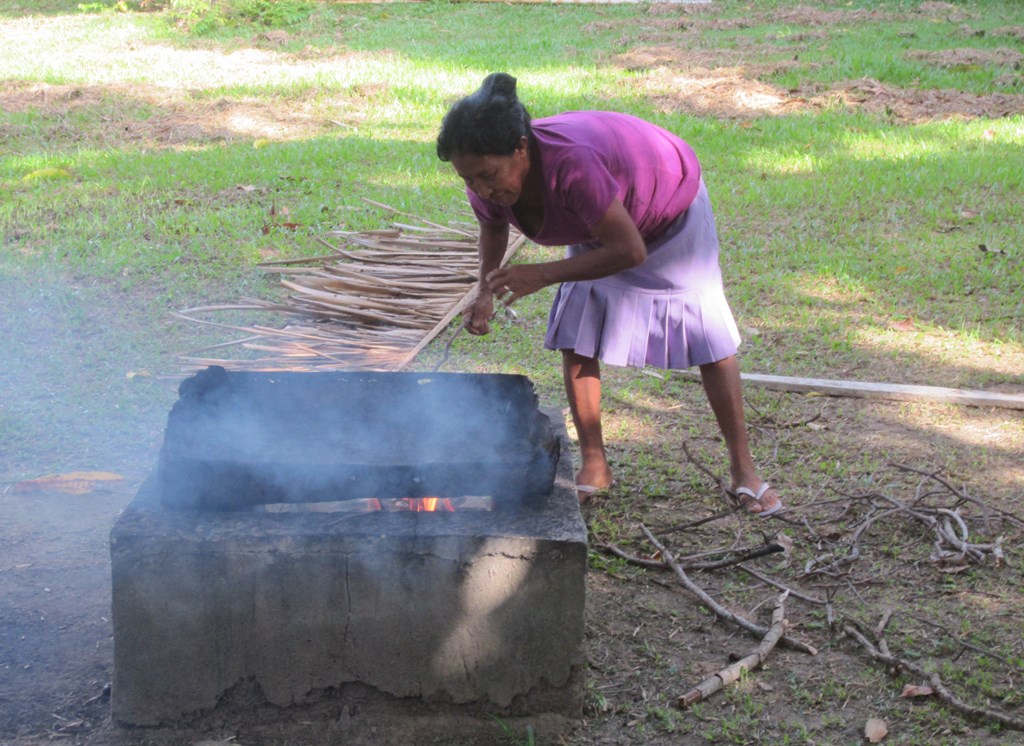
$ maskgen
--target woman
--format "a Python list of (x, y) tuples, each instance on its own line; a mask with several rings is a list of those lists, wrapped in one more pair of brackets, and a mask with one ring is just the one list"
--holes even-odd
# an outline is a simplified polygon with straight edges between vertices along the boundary
[[(506, 305), (550, 285), (560, 284), (549, 318), (545, 347), (562, 351), (564, 381), (582, 455), (576, 482), (581, 503), (613, 482), (602, 436), (600, 363), (680, 369), (699, 365), (706, 393), (728, 447), (732, 489), (751, 513), (767, 516), (783, 507), (777, 492), (758, 476), (748, 445), (737, 355), (739, 336), (722, 288), (714, 219), (696, 155), (684, 141), (657, 126), (628, 115), (610, 112), (571, 112), (533, 121), (517, 97), (515, 77), (493, 72), (477, 91), (455, 103), (444, 117), (437, 140), (437, 154), (462, 177), (479, 224), (480, 291), (467, 312), (465, 325), (472, 334), (488, 334), (495, 296)], [(566, 259), (500, 267), (512, 224), (539, 245), (568, 245)]]

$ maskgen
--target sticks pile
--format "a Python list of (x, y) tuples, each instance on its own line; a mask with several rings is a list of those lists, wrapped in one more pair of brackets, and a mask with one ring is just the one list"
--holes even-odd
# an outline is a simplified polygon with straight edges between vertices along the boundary
[[(239, 339), (179, 355), (186, 372), (216, 365), (233, 370), (294, 371), (369, 370), (386, 371), (403, 369), (475, 296), (477, 281), (477, 232), (465, 224), (453, 223), (447, 226), (419, 219), (419, 225), (395, 223), (390, 228), (360, 232), (336, 231), (326, 234), (340, 245), (318, 238), (331, 252), (324, 256), (262, 263), (260, 269), (280, 276), (280, 285), (290, 293), (282, 302), (246, 298), (237, 303), (196, 307), (178, 312), (176, 317), (244, 333)], [(199, 318), (201, 314), (227, 311), (258, 311), (287, 314), (292, 320), (281, 328), (262, 325), (232, 325)], [(223, 347), (244, 350), (247, 356), (228, 359), (202, 354)], [(502, 264), (508, 261), (525, 239), (514, 232)], [(407, 216), (381, 203), (371, 204)]]
[[(634, 554), (622, 546), (592, 535), (591, 548), (640, 568), (673, 572), (680, 585), (720, 620), (760, 639), (758, 646), (675, 697), (677, 706), (684, 708), (707, 699), (761, 666), (781, 647), (815, 655), (816, 647), (798, 638), (813, 628), (798, 621), (791, 626), (786, 617), (786, 601), (811, 605), (818, 615), (823, 607), (829, 633), (855, 641), (867, 656), (890, 672), (913, 676), (925, 684), (902, 696), (934, 696), (946, 706), (972, 719), (1024, 731), (1024, 720), (1012, 712), (971, 703), (953, 689), (970, 686), (958, 677), (945, 675), (947, 654), (927, 649), (898, 654), (890, 651), (884, 633), (889, 621), (902, 616), (900, 642), (930, 639), (912, 621), (939, 631), (961, 651), (947, 661), (951, 671), (965, 650), (1000, 663), (1007, 669), (1006, 682), (1011, 688), (1022, 669), (1014, 656), (986, 649), (936, 622), (906, 613), (906, 608), (888, 608), (873, 633), (857, 618), (874, 605), (858, 588), (876, 585), (883, 555), (893, 553), (893, 542), (904, 543), (897, 553), (918, 569), (920, 586), (926, 586), (929, 578), (920, 571), (929, 564), (942, 574), (966, 570), (1000, 572), (1008, 566), (1008, 552), (1020, 547), (1024, 518), (993, 506), (950, 482), (943, 474), (890, 462), (890, 468), (920, 477), (916, 486), (875, 478), (892, 489), (902, 487), (912, 494), (899, 498), (880, 490), (864, 494), (837, 493), (841, 498), (799, 505), (771, 517), (797, 537), (778, 532), (773, 537), (764, 531), (761, 545), (740, 546), (741, 533), (731, 531), (732, 542), (727, 548), (706, 550), (687, 556), (674, 556), (665, 537), (705, 526), (705, 537), (689, 536), (689, 542), (705, 543), (708, 523), (749, 516), (730, 508), (682, 525), (663, 526), (653, 530), (643, 523), (637, 525), (647, 545), (655, 550)], [(757, 623), (752, 614), (765, 604), (764, 600), (747, 613), (734, 612), (723, 590), (698, 584), (688, 571), (721, 571), (732, 567), (779, 591), (768, 626)], [(776, 571), (789, 570), (787, 583), (753, 568), (753, 559), (782, 552)], [(728, 502), (724, 481), (702, 464), (684, 444), (683, 452), (716, 486)], [(846, 604), (838, 605), (843, 590), (851, 594)], [(797, 562), (797, 555), (809, 556), (805, 563)], [(933, 546), (930, 557), (919, 552)], [(810, 508), (826, 509), (808, 514)]]
[[(988, 563), (998, 565), (1004, 563), (1003, 536), (997, 536), (993, 541), (975, 542), (968, 526), (969, 521), (982, 521), (990, 531), (993, 520), (987, 513), (980, 518), (965, 514), (963, 508), (966, 502), (979, 503), (962, 491), (958, 491), (935, 474), (925, 474), (912, 501), (902, 501), (881, 492), (862, 494), (844, 494), (849, 500), (848, 507), (855, 504), (867, 506), (864, 516), (856, 523), (848, 541), (834, 542), (829, 551), (808, 560), (804, 569), (805, 576), (822, 575), (835, 578), (844, 574), (861, 556), (861, 540), (869, 530), (877, 525), (891, 527), (896, 520), (907, 519), (924, 527), (930, 533), (934, 551), (929, 559), (933, 564), (955, 571), (966, 569), (970, 565)], [(1009, 514), (997, 515), (998, 519), (1010, 525), (1020, 525), (1020, 520)], [(935, 480), (943, 489), (925, 490), (927, 480)], [(895, 464), (893, 466), (904, 471), (918, 471)], [(982, 508), (989, 510), (983, 503)]]

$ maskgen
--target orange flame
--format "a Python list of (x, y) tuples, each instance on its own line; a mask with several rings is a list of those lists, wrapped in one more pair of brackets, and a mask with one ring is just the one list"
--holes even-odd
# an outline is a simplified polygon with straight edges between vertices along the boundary
[(449, 498), (429, 497), (421, 498), (406, 498), (406, 502), (410, 511), (417, 512), (435, 512), (439, 511), (450, 512), (454, 512), (455, 508)]
[(307, 503), (275, 503), (259, 506), (265, 512), (277, 513), (300, 512), (317, 512), (321, 513), (340, 512), (456, 512), (464, 509), (490, 511), (495, 507), (493, 497), (468, 495), (455, 497), (383, 498), (359, 498), (347, 500)]

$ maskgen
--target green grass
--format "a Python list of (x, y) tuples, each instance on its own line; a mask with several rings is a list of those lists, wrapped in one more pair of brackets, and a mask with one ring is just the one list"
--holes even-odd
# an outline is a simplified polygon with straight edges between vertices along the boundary
[[(787, 87), (826, 86), (865, 76), (890, 86), (1000, 94), (998, 65), (954, 69), (926, 63), (909, 51), (1020, 49), (1020, 41), (995, 31), (1024, 23), (1019, 4), (991, 1), (958, 4), (963, 19), (919, 12), (917, 3), (839, 3), (815, 7), (849, 20), (810, 25), (786, 19), (791, 4), (716, 2), (713, 14), (635, 5), (315, 4), (274, 40), (268, 26), (233, 20), (199, 35), (181, 30), (170, 11), (81, 13), (73, 2), (6, 4), (0, 13), (5, 52), (0, 61), (4, 95), (12, 102), (0, 115), (0, 269), (27, 274), (59, 271), (144, 298), (154, 318), (164, 308), (276, 291), (252, 266), (261, 259), (320, 252), (314, 237), (332, 228), (375, 229), (390, 218), (361, 199), (371, 198), (434, 220), (465, 215), (466, 202), (457, 178), (433, 154), (433, 137), (448, 103), (496, 68), (514, 72), (534, 117), (574, 108), (600, 107), (631, 111), (678, 132), (697, 148), (716, 209), (727, 289), (745, 339), (747, 366), (792, 375), (844, 376), (859, 371), (898, 381), (970, 386), (1021, 382), (1012, 362), (1024, 355), (1023, 263), (1024, 117), (951, 117), (915, 123), (840, 105), (741, 119), (698, 115), (648, 96), (644, 85), (659, 71), (620, 64), (618, 55), (650, 45), (697, 49), (768, 67), (762, 80)], [(454, 350), (472, 362), (530, 374), (545, 393), (557, 398), (558, 373), (538, 364), (538, 336), (551, 293), (547, 290), (519, 304), (528, 325), (507, 325), (488, 340), (459, 339)], [(670, 469), (649, 486), (658, 493), (676, 480)], [(557, 256), (557, 250), (532, 248), (522, 258)], [(800, 63), (772, 73), (771, 64), (796, 56)], [(732, 28), (709, 25), (708, 20), (748, 19)], [(274, 222), (296, 223), (295, 231), (273, 227)], [(669, 74), (691, 74), (685, 63)]]
[[(0, 480), (89, 468), (148, 474), (176, 391), (177, 353), (232, 336), (172, 320), (170, 310), (251, 296), (280, 297), (278, 286), (254, 266), (261, 260), (322, 253), (316, 238), (331, 229), (377, 229), (394, 219), (363, 196), (436, 221), (467, 216), (460, 180), (434, 155), (433, 140), (447, 105), (493, 70), (510, 71), (534, 117), (579, 107), (635, 112), (679, 133), (697, 149), (715, 208), (727, 292), (741, 330), (744, 369), (786, 375), (1018, 390), (1024, 379), (1024, 115), (971, 114), (979, 95), (1023, 93), (1019, 70), (996, 64), (940, 66), (913, 52), (1024, 50), (1021, 41), (995, 31), (1024, 25), (1024, 6), (1011, 0), (959, 2), (956, 14), (921, 13), (919, 1), (814, 3), (816, 11), (843, 14), (824, 24), (786, 20), (797, 2), (720, 0), (697, 10), (660, 4), (316, 3), (293, 22), (262, 25), (232, 19), (198, 33), (183, 30), (171, 12), (81, 12), (74, 0), (10, 0), (0, 10)], [(594, 730), (621, 720), (615, 734), (658, 745), (702, 736), (707, 743), (859, 743), (865, 715), (885, 717), (893, 727), (887, 743), (999, 743), (936, 704), (901, 701), (898, 681), (864, 661), (842, 669), (835, 656), (857, 654), (829, 633), (822, 609), (787, 605), (797, 632), (824, 648), (816, 661), (783, 658), (688, 713), (674, 709), (679, 688), (700, 678), (688, 665), (753, 643), (717, 628), (709, 612), (673, 593), (661, 608), (627, 608), (652, 574), (592, 550), (589, 574), (631, 598), (612, 610), (632, 624), (597, 618), (587, 645), (633, 656), (620, 672), (614, 654), (588, 674), (588, 717)], [(886, 472), (886, 462), (913, 453), (916, 465), (946, 469), (978, 496), (1019, 498), (1021, 423), (1012, 413), (903, 404), (870, 409), (855, 402), (746, 390), (754, 458), (793, 506), (832, 498), (830, 487), (911, 496), (916, 482)], [(906, 604), (889, 629), (893, 651), (934, 665), (968, 699), (1016, 712), (1021, 707), (1011, 681), (1021, 668), (1017, 543), (1007, 536), (1007, 566), (946, 575), (933, 568), (919, 527), (895, 520), (866, 540), (859, 572), (892, 582), (837, 591), (836, 610), (874, 625), (886, 605)], [(720, 474), (725, 452), (699, 387), (681, 377), (605, 369), (606, 433), (618, 482), (588, 517), (593, 536), (642, 554), (635, 523), (665, 526), (701, 518), (722, 508), (716, 487), (679, 452), (680, 442)], [(894, 112), (828, 102), (769, 114), (715, 115), (669, 95), (699, 73), (692, 53), (746, 82), (809, 98), (864, 77), (911, 92), (962, 91), (963, 114), (908, 120)], [(491, 336), (455, 338), (448, 369), (526, 374), (547, 408), (565, 407), (557, 358), (540, 347), (553, 287), (517, 303), (518, 320), (499, 317)], [(672, 536), (679, 554), (759, 539), (779, 526), (751, 525), (742, 538), (715, 524)], [(792, 564), (771, 559), (770, 572), (798, 577), (803, 564), (829, 549), (848, 551), (831, 532), (812, 537), (794, 522)], [(1012, 664), (973, 654), (963, 666), (944, 664), (959, 652), (954, 641), (911, 620), (924, 615)], [(703, 574), (736, 609), (754, 609), (765, 590)], [(561, 249), (525, 245), (516, 261), (554, 259)], [(844, 536), (859, 519), (855, 510), (829, 528)], [(432, 367), (452, 328), (422, 355)], [(635, 62), (652, 49), (663, 51), (662, 63)], [(508, 742), (529, 743), (530, 733), (508, 731)], [(778, 700), (795, 716), (779, 719)]]
[[(181, 244), (180, 237), (216, 231), (226, 265), (252, 258), (251, 247), (237, 247), (261, 227), (268, 203), (223, 205), (224, 195), (237, 185), (261, 184), (283, 199), (294, 220), (317, 232), (338, 222), (337, 209), (358, 206), (357, 194), (369, 194), (435, 218), (452, 210), (463, 198), (445, 166), (433, 158), (430, 142), (447, 99), (471, 89), (486, 70), (499, 67), (515, 70), (536, 116), (566, 108), (603, 105), (651, 115), (641, 97), (610, 96), (629, 82), (630, 73), (599, 66), (593, 54), (559, 67), (536, 68), (534, 61), (567, 44), (563, 27), (568, 14), (582, 14), (585, 23), (595, 11), (527, 6), (457, 6), (440, 17), (433, 6), (366, 7), (356, 49), (388, 57), (282, 82), (268, 80), (202, 87), (187, 94), (192, 101), (315, 97), (327, 115), (331, 98), (387, 78), (383, 91), (357, 127), (253, 150), (251, 137), (221, 143), (213, 132), (187, 150), (153, 150), (145, 144), (120, 146), (101, 126), (115, 115), (140, 124), (160, 114), (160, 105), (117, 94), (55, 120), (32, 110), (4, 116), (13, 140), (0, 164), (0, 182), (6, 196), (0, 219), (14, 229), (58, 223), (69, 236), (66, 255), (81, 257), (97, 273), (137, 266), (148, 272), (176, 254), (158, 244)], [(897, 272), (906, 279), (901, 305), (920, 306), (932, 295), (955, 298), (978, 288), (1005, 295), (1020, 279), (1019, 262), (992, 260), (974, 250), (981, 244), (997, 249), (1019, 245), (1022, 231), (1017, 200), (1024, 178), (1014, 165), (1022, 147), (1021, 118), (896, 127), (867, 115), (837, 111), (760, 120), (748, 127), (678, 115), (651, 117), (691, 139), (702, 157), (729, 251), (723, 258), (740, 307), (759, 305), (768, 288), (800, 294), (794, 280), (856, 276), (873, 295)], [(119, 79), (142, 85), (163, 82), (144, 68), (128, 72), (96, 65), (71, 65), (60, 72), (21, 67), (48, 56), (24, 48), (0, 74), (4, 77), (85, 85)], [(530, 42), (481, 54), (471, 45), (449, 45), (429, 56), (420, 45), (435, 42), (429, 28), (441, 22), (455, 34), (483, 23), (538, 26)], [(158, 36), (159, 16), (72, 16), (50, 51), (94, 36), (141, 31), (143, 41)], [(967, 326), (988, 314), (933, 308), (938, 323)], [(217, 215), (212, 226), (192, 209), (164, 210), (162, 204), (183, 194)], [(25, 184), (24, 175), (48, 166), (68, 169), (72, 180)], [(1018, 318), (1002, 319), (988, 331), (989, 338), (1020, 341)], [(148, 257), (117, 246), (118, 239), (136, 246), (141, 238), (159, 245)], [(99, 142), (81, 142), (78, 131), (99, 133)], [(147, 224), (146, 211), (161, 209), (161, 220)], [(98, 257), (82, 240), (104, 243)], [(957, 218), (965, 209), (980, 213), (966, 222)], [(956, 233), (937, 233), (950, 225), (962, 228)], [(176, 44), (186, 50), (190, 40), (178, 37)], [(616, 6), (613, 16), (635, 12)]]

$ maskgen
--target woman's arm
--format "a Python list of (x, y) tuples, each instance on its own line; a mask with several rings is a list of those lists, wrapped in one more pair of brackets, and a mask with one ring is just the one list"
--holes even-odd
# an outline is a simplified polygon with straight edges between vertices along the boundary
[(489, 290), (507, 304), (550, 285), (570, 281), (598, 279), (639, 265), (647, 258), (646, 245), (635, 223), (621, 202), (616, 199), (592, 230), (597, 247), (576, 256), (552, 262), (514, 265), (493, 269), (485, 276)]
[(473, 301), (464, 319), (464, 325), (469, 332), (477, 336), (489, 333), (489, 320), (493, 314), (493, 292), (486, 280), (489, 274), (498, 269), (508, 247), (509, 229), (508, 225), (500, 226), (481, 224), (478, 243), (479, 271), (479, 284), (476, 298)]

